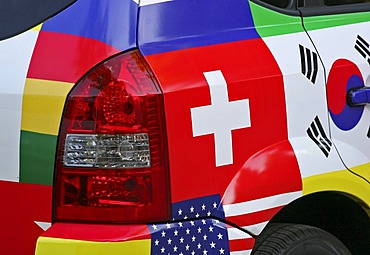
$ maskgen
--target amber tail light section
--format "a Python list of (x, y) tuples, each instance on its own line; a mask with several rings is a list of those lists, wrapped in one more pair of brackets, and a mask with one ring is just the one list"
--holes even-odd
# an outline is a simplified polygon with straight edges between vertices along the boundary
[(105, 223), (131, 223), (160, 221), (170, 219), (169, 181), (163, 100), (161, 91), (154, 76), (144, 59), (138, 51), (131, 51), (116, 56), (97, 66), (87, 74), (73, 89), (67, 98), (59, 136), (53, 199), (53, 222), (63, 221)]

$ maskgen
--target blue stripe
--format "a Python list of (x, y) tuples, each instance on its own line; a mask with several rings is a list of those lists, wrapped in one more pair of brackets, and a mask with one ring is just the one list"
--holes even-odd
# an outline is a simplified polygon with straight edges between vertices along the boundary
[(147, 55), (183, 49), (222, 43), (259, 38), (257, 31), (255, 29), (248, 0), (174, 0), (174, 1), (140, 7), (139, 34), (139, 46), (143, 53)]
[(136, 46), (136, 29), (138, 6), (133, 0), (111, 0), (107, 1), (93, 0), (80, 0), (53, 18), (45, 22), (42, 27), (42, 31), (55, 32), (80, 36), (97, 40), (105, 43), (120, 50), (124, 50)]

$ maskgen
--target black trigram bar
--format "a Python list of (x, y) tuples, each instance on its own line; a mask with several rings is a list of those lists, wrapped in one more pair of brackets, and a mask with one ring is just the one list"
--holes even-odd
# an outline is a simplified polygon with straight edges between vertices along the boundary
[(367, 61), (370, 66), (370, 47), (369, 43), (365, 40), (359, 35), (357, 35), (357, 39), (354, 47), (360, 54), (363, 58), (364, 57)]
[(318, 70), (318, 58), (317, 53), (310, 50), (311, 49), (306, 48), (301, 45), (299, 45), (300, 54), (301, 60), (301, 70), (302, 74), (306, 76), (313, 84), (315, 84), (317, 76)]
[(327, 158), (328, 157), (331, 150), (332, 144), (331, 140), (328, 138), (323, 128), (319, 118), (317, 115), (311, 124), (309, 128), (307, 129), (307, 133), (310, 138), (311, 138), (324, 154)]

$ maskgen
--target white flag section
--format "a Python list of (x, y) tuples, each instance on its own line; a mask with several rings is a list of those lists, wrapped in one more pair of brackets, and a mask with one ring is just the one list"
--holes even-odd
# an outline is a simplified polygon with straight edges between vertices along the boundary
[(31, 30), (12, 38), (0, 42), (0, 92), (0, 117), (1, 121), (0, 130), (0, 141), (1, 145), (0, 152), (0, 161), (1, 165), (0, 174), (0, 180), (13, 181), (19, 181), (19, 156), (20, 134), (22, 110), (22, 104), (24, 88), (29, 65), (38, 35), (38, 31)]
[(172, 0), (132, 0), (136, 3), (140, 5), (138, 6), (144, 6), (149, 5), (156, 4), (160, 3), (174, 1)]
[(45, 231), (49, 228), (51, 227), (51, 223), (49, 222), (44, 222), (34, 221), (35, 223), (36, 224), (42, 229)]
[(232, 130), (251, 127), (249, 100), (247, 99), (229, 102), (228, 95), (228, 90), (226, 81), (221, 71), (218, 70), (204, 73), (206, 79), (210, 89), (211, 105), (193, 108), (191, 110), (193, 137), (211, 134), (214, 134), (216, 161), (216, 166), (221, 166), (234, 163), (233, 162)]

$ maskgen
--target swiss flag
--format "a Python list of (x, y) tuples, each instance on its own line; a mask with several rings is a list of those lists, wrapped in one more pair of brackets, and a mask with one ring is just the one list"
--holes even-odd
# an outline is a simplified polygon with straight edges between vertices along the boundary
[[(233, 178), (248, 160), (255, 154), (269, 146), (288, 139), (284, 87), (282, 74), (274, 58), (262, 39), (248, 40), (207, 46), (152, 55), (146, 57), (157, 77), (164, 93), (165, 108), (169, 154), (172, 201), (176, 202), (196, 197), (214, 194), (223, 194)], [(210, 131), (203, 134), (197, 134), (192, 118), (192, 110), (214, 105), (214, 100), (211, 95), (210, 80), (206, 75), (211, 73), (216, 73), (226, 81), (228, 100), (227, 104), (241, 102), (240, 118), (243, 122), (231, 131), (232, 159), (217, 164), (215, 134)], [(230, 125), (228, 116), (220, 109), (219, 114), (225, 114), (225, 122), (219, 121), (220, 129)], [(296, 180), (301, 185), (298, 166), (296, 163)], [(216, 129), (215, 124), (210, 124), (210, 129)], [(224, 142), (220, 147), (228, 145)]]

